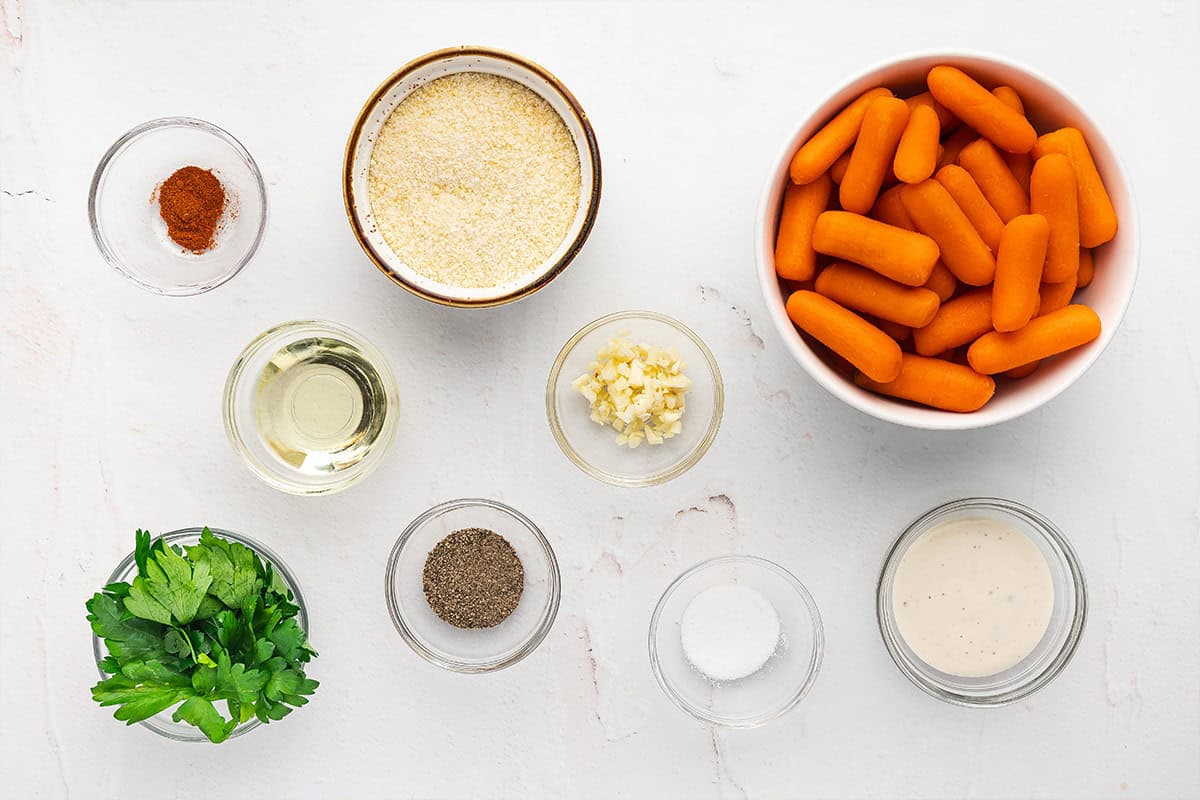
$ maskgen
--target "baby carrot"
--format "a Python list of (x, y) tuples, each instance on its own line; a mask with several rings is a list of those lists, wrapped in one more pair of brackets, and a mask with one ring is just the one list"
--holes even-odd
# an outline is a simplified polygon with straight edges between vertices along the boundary
[(1011, 332), (994, 332), (983, 335), (971, 345), (968, 351), (968, 360), (972, 368), (983, 374), (995, 374), (1064, 352), (1092, 341), (1101, 333), (1101, 321), (1094, 311), (1087, 306), (1074, 304), (1037, 318), (1020, 330)]
[(939, 144), (940, 128), (937, 113), (930, 105), (918, 105), (910, 110), (907, 123), (900, 138), (895, 154), (893, 169), (895, 176), (904, 183), (918, 183), (929, 178), (935, 169)]
[(991, 252), (967, 217), (943, 186), (933, 179), (917, 184), (906, 185), (901, 192), (902, 202), (919, 230), (934, 239), (940, 251), (942, 260), (958, 280), (971, 285), (982, 285), (992, 282), (995, 270), (995, 262)]
[(1030, 182), (1034, 161), (1033, 157), (1028, 153), (1017, 154), (1001, 153), (1003, 159), (1016, 180), (1024, 192), (1028, 194), (1030, 186)]
[(968, 292), (942, 304), (932, 321), (924, 327), (914, 330), (914, 347), (917, 353), (924, 356), (936, 356), (973, 341), (992, 330), (992, 291), (990, 287), (983, 287)]
[(1041, 360), (1031, 362), (1028, 364), (1006, 371), (1005, 376), (1011, 379), (1021, 379), (1027, 377), (1035, 372), (1041, 364)]
[(798, 149), (791, 161), (789, 171), (792, 182), (800, 184), (810, 183), (826, 172), (837, 159), (855, 143), (867, 106), (878, 97), (893, 95), (889, 89), (878, 87), (866, 92), (848, 105)]
[(1028, 197), (995, 146), (986, 139), (979, 139), (964, 147), (959, 156), (959, 162), (973, 178), (989, 202), (1005, 223), (1017, 215), (1029, 213)]
[(870, 216), (886, 224), (912, 231), (916, 230), (915, 225), (903, 205), (900, 194), (903, 186), (897, 185), (881, 193), (871, 211)]
[(956, 131), (944, 140), (942, 154), (939, 160), (939, 166), (958, 163), (959, 156), (963, 148), (978, 138), (978, 134), (972, 129), (964, 126)]
[(1035, 314), (1040, 300), (1039, 291), (1047, 250), (1050, 227), (1045, 217), (1037, 214), (1015, 216), (1005, 227), (998, 252), (993, 292), (992, 313), (993, 329), (1003, 332), (1015, 331), (1025, 326)]
[(840, 204), (844, 210), (862, 214), (867, 213), (874, 203), (891, 164), (909, 116), (908, 106), (898, 98), (886, 96), (873, 99), (867, 108), (845, 173), (839, 188)]
[(815, 273), (816, 255), (812, 245), (812, 233), (817, 217), (826, 209), (832, 188), (832, 182), (828, 175), (823, 175), (816, 180), (806, 185), (799, 185), (789, 182), (785, 190), (775, 249), (776, 272), (779, 276), (788, 280), (803, 281), (812, 279)]
[(999, 100), (1007, 106), (1021, 115), (1025, 117), (1025, 109), (1018, 93), (1011, 87), (1006, 85), (1002, 85), (994, 88), (991, 93)]
[(945, 410), (964, 413), (978, 410), (990, 400), (996, 390), (993, 378), (978, 373), (966, 366), (939, 359), (904, 353), (902, 357), (902, 366), (899, 374), (892, 382), (880, 383), (872, 380), (865, 375), (859, 375), (854, 379), (858, 385), (869, 390)]
[(927, 77), (928, 87), (934, 98), (965, 123), (1005, 151), (1017, 153), (1030, 151), (1037, 139), (1037, 133), (1024, 115), (1014, 110), (961, 70), (947, 65), (939, 65), (931, 69)]
[(822, 271), (815, 284), (816, 291), (850, 309), (909, 327), (921, 327), (929, 323), (936, 313), (940, 303), (938, 296), (928, 289), (903, 285), (882, 276), (866, 268), (845, 263), (836, 262)]
[(801, 291), (791, 294), (786, 304), (786, 311), (794, 324), (844, 358), (865, 374), (883, 383), (892, 380), (899, 374), (901, 367), (901, 351), (898, 343), (885, 333), (862, 318), (833, 301), (815, 292)]
[(929, 279), (925, 284), (925, 288), (929, 289), (938, 295), (940, 301), (945, 302), (951, 299), (957, 290), (959, 284), (953, 273), (939, 260), (935, 265)]
[(1051, 153), (1036, 160), (1031, 177), (1030, 205), (1032, 213), (1044, 216), (1049, 224), (1049, 241), (1043, 278), (1044, 282), (1055, 283), (1066, 281), (1079, 271), (1079, 221), (1074, 171), (1068, 158), (1063, 154)]
[(1094, 258), (1091, 249), (1081, 249), (1079, 256), (1079, 268), (1077, 276), (1077, 288), (1080, 289), (1084, 288), (1092, 282), (1094, 275)]
[(1000, 237), (1004, 224), (999, 215), (987, 200), (978, 185), (968, 172), (958, 165), (947, 165), (938, 170), (936, 179), (947, 191), (967, 217), (987, 246), (994, 251), (998, 248)]
[(900, 283), (912, 286), (922, 286), (928, 279), (939, 256), (938, 246), (932, 239), (924, 235), (845, 211), (825, 211), (818, 218), (813, 230), (813, 245), (817, 252), (860, 264)]
[(912, 337), (912, 329), (907, 326), (884, 319), (876, 318), (871, 317), (867, 320), (886, 333), (893, 339), (902, 345)]
[(1116, 234), (1118, 221), (1109, 196), (1082, 134), (1077, 128), (1065, 127), (1039, 137), (1033, 152), (1035, 159), (1051, 153), (1062, 153), (1068, 157), (1074, 170), (1078, 197), (1079, 229), (1081, 246), (1091, 248), (1111, 240)]
[(828, 174), (835, 184), (840, 184), (843, 178), (850, 159), (851, 152), (849, 150), (840, 156), (829, 168)]
[(1076, 275), (1061, 283), (1043, 283), (1039, 288), (1040, 301), (1038, 315), (1044, 315), (1065, 307), (1069, 304), (1076, 290)]
[(937, 115), (940, 129), (946, 131), (958, 125), (958, 119), (943, 106), (935, 100), (930, 92), (926, 91), (904, 99), (909, 106), (911, 113), (919, 105), (927, 106), (933, 109)]

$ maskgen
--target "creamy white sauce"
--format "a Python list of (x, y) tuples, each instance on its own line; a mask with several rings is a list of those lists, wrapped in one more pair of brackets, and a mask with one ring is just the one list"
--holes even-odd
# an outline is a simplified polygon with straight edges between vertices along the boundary
[(938, 670), (962, 677), (993, 676), (1019, 663), (1040, 641), (1049, 623), (1054, 601), (1053, 583), (1047, 561), (1034, 542), (1022, 532), (1000, 521), (981, 518), (948, 521), (932, 528), (920, 536), (903, 555), (895, 574), (892, 598), (894, 616), (902, 638), (920, 659)]

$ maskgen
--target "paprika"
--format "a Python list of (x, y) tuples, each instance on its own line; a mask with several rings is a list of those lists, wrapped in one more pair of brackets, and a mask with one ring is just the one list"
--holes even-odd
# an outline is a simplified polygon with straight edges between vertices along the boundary
[(161, 217), (166, 225), (169, 238), (183, 248), (197, 255), (213, 248), (227, 200), (224, 188), (212, 171), (195, 166), (185, 166), (176, 171), (162, 183), (157, 192), (157, 198)]

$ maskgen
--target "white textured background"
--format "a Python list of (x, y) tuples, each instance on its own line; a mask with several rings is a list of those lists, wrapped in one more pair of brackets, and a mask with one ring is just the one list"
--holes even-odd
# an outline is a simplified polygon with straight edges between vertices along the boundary
[[(1200, 10), (1195, 0), (969, 3), (616, 4), (56, 3), (0, 0), (0, 635), (0, 794), (6, 798), (243, 797), (261, 780), (263, 797), (985, 797), (1180, 798), (1200, 795), (1200, 382), (1197, 74), (1200, 70)], [(1074, 388), (1041, 412), (988, 431), (938, 435), (879, 424), (837, 403), (802, 374), (769, 328), (751, 264), (752, 216), (769, 163), (806, 108), (854, 71), (914, 48), (963, 47), (1005, 54), (1054, 76), (1105, 126), (1134, 179), (1143, 231), (1142, 275), (1125, 325), (1104, 357)], [(507, 308), (463, 313), (426, 304), (391, 285), (358, 250), (344, 218), (338, 177), (346, 132), (366, 95), (395, 67), (429, 49), (466, 42), (505, 47), (544, 63), (574, 90), (594, 121), (606, 170), (599, 221), (581, 257), (543, 293)], [(116, 723), (87, 694), (96, 678), (83, 606), (144, 525), (160, 531), (204, 522), (244, 531), (271, 543), (297, 572), (310, 603), (321, 690), (302, 713), (219, 748), (176, 744)], [(970, 711), (938, 703), (908, 684), (888, 659), (874, 624), (874, 582), (883, 552), (903, 524), (941, 500), (977, 493), (1007, 496), (1039, 508), (1068, 532), (1084, 563), (1093, 605), (1080, 650), (1061, 678), (1029, 701), (1003, 710)], [(256, 260), (231, 283), (199, 299), (164, 299), (140, 290), (104, 265), (86, 229), (85, 194), (96, 160), (120, 133), (149, 117), (193, 114), (228, 128), (255, 154), (269, 184), (270, 229)], [(543, 380), (559, 344), (592, 317), (634, 305), (676, 314), (709, 341), (727, 377), (727, 414), (715, 446), (695, 470), (666, 487), (632, 492), (598, 484), (570, 466), (554, 446), (542, 413)], [(261, 486), (236, 460), (220, 427), (219, 396), (228, 366), (247, 340), (271, 324), (311, 315), (345, 322), (375, 340), (398, 371), (404, 416), (391, 456), (367, 482), (333, 498), (298, 499)], [(548, 532), (563, 565), (563, 606), (542, 648), (516, 668), (483, 678), (444, 673), (417, 659), (393, 631), (382, 598), (383, 561), (401, 527), (432, 503), (468, 494), (496, 497), (523, 509)], [(778, 559), (810, 586), (827, 621), (827, 658), (811, 696), (792, 714), (755, 732), (712, 731), (680, 713), (655, 686), (645, 654), (645, 623), (661, 590), (685, 566), (730, 550)]]

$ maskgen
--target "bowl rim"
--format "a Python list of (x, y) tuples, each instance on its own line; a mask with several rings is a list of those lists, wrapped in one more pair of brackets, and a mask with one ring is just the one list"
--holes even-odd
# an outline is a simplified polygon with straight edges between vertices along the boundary
[[(578, 468), (595, 479), (614, 485), (629, 488), (639, 488), (659, 485), (670, 481), (687, 472), (705, 456), (716, 438), (723, 418), (725, 394), (721, 371), (712, 352), (696, 333), (677, 319), (658, 312), (638, 309), (612, 312), (594, 320), (576, 331), (561, 347), (553, 362), (547, 378), (545, 398), (547, 420), (553, 437), (560, 450)], [(630, 477), (614, 474), (598, 468), (585, 458), (570, 444), (560, 423), (556, 402), (558, 380), (567, 358), (582, 339), (602, 326), (618, 320), (639, 318), (656, 321), (668, 325), (689, 339), (702, 354), (713, 379), (714, 409), (705, 434), (685, 456), (668, 468), (644, 477)]]
[[(883, 559), (876, 585), (876, 610), (877, 624), (886, 649), (899, 670), (909, 681), (928, 694), (950, 704), (973, 708), (995, 708), (1013, 704), (1039, 691), (1060, 675), (1076, 653), (1086, 625), (1089, 604), (1086, 579), (1077, 553), (1065, 535), (1052, 521), (1036, 510), (1018, 501), (988, 496), (970, 496), (944, 502), (925, 512), (906, 526), (891, 544)], [(1029, 678), (1025, 684), (986, 696), (976, 696), (956, 691), (931, 678), (904, 654), (898, 643), (902, 638), (894, 621), (894, 612), (885, 602), (885, 580), (891, 570), (894, 581), (893, 562), (904, 544), (925, 533), (927, 524), (946, 514), (980, 508), (995, 510), (1026, 520), (1061, 552), (1061, 561), (1068, 575), (1075, 607), (1062, 645), (1042, 670)]]
[[(374, 472), (383, 461), (395, 438), (399, 425), (399, 392), (396, 377), (386, 356), (371, 341), (355, 330), (341, 324), (319, 319), (300, 319), (277, 324), (259, 333), (239, 352), (228, 373), (222, 393), (222, 419), (226, 434), (241, 462), (253, 475), (272, 488), (297, 496), (316, 496), (337, 493), (356, 484)], [(303, 486), (282, 479), (264, 468), (245, 443), (236, 415), (236, 389), (246, 376), (245, 370), (251, 358), (258, 354), (268, 343), (284, 334), (305, 328), (310, 328), (334, 334), (347, 340), (365, 354), (379, 376), (389, 403), (388, 414), (379, 437), (371, 447), (371, 453), (380, 452), (376, 458), (367, 457), (338, 480), (327, 484)]]
[[(729, 554), (706, 559), (686, 569), (673, 580), (663, 592), (655, 606), (649, 622), (647, 639), (648, 653), (652, 671), (660, 688), (677, 706), (699, 721), (734, 729), (750, 729), (760, 727), (782, 716), (792, 710), (807, 696), (815, 682), (823, 662), (825, 641), (823, 620), (815, 600), (805, 585), (790, 570), (775, 562), (759, 556), (739, 554)], [(727, 718), (708, 713), (688, 702), (665, 677), (658, 656), (656, 638), (665, 604), (686, 580), (710, 568), (737, 563), (751, 564), (774, 572), (784, 579), (796, 592), (808, 610), (812, 624), (813, 644), (804, 681), (784, 705), (767, 715), (752, 719), (731, 721)]]
[[(589, 237), (597, 217), (602, 183), (602, 168), (599, 148), (593, 127), (581, 104), (561, 80), (538, 63), (509, 51), (479, 45), (464, 45), (438, 49), (414, 58), (392, 73), (373, 91), (361, 108), (350, 131), (344, 153), (342, 171), (342, 190), (345, 212), (353, 234), (360, 247), (377, 268), (393, 282), (417, 297), (445, 306), (457, 308), (484, 308), (498, 306), (522, 299), (545, 287), (573, 261)], [(592, 181), (591, 191), (587, 198), (584, 221), (578, 233), (560, 258), (528, 284), (504, 295), (468, 300), (434, 292), (409, 281), (389, 268), (384, 257), (376, 251), (367, 238), (362, 222), (356, 211), (353, 178), (354, 157), (368, 119), (373, 109), (393, 86), (421, 67), (458, 56), (486, 58), (506, 62), (533, 73), (548, 83), (563, 99), (583, 131), (591, 163)]]
[[(294, 574), (282, 559), (266, 545), (247, 535), (210, 525), (180, 528), (154, 536), (151, 541), (161, 538), (169, 545), (181, 539), (200, 535), (206, 527), (215, 535), (240, 543), (250, 548), (262, 559), (270, 562), (273, 568), (280, 573), (293, 595), (293, 601), (299, 609), (297, 620), (307, 637), (311, 632), (308, 610), (299, 583)], [(193, 735), (162, 727), (151, 718), (138, 723), (157, 734), (173, 741), (203, 743), (209, 743), (208, 738), (198, 731)], [(134, 562), (136, 553), (132, 550), (114, 568), (105, 585), (116, 583)], [(235, 727), (227, 739), (232, 739), (243, 735), (263, 724), (259, 719), (254, 718)], [(102, 646), (100, 637), (92, 631), (93, 653), (101, 680), (110, 676), (100, 667)]]
[[(265, 236), (268, 217), (268, 198), (264, 179), (257, 162), (241, 142), (224, 128), (201, 119), (187, 116), (169, 116), (152, 119), (135, 126), (124, 133), (107, 149), (94, 170), (88, 193), (88, 217), (93, 240), (105, 261), (116, 271), (142, 288), (158, 295), (172, 297), (189, 297), (205, 293), (222, 285), (237, 275), (256, 254)], [(100, 189), (112, 162), (131, 142), (145, 134), (162, 128), (185, 127), (199, 130), (219, 138), (233, 149), (251, 171), (261, 200), (262, 210), (253, 242), (231, 270), (211, 281), (194, 286), (167, 288), (146, 281), (133, 274), (110, 246), (99, 218), (97, 207)]]
[[(810, 106), (791, 129), (772, 164), (757, 206), (754, 227), (754, 252), (758, 282), (774, 328), (790, 354), (812, 380), (844, 403), (871, 417), (902, 426), (930, 430), (968, 430), (988, 427), (1017, 419), (1053, 401), (1074, 384), (1095, 364), (1117, 334), (1131, 303), (1140, 266), (1140, 219), (1132, 180), (1120, 156), (1105, 133), (1074, 95), (1053, 79), (1022, 62), (996, 54), (968, 49), (932, 48), (909, 52), (876, 62), (852, 74)], [(1129, 198), (1129, 219), (1117, 233), (1129, 237), (1131, 252), (1127, 290), (1115, 315), (1103, 325), (1100, 337), (1089, 346), (1075, 367), (1075, 374), (1048, 392), (1003, 413), (981, 416), (978, 411), (965, 414), (918, 406), (884, 396), (865, 395), (821, 361), (786, 316), (775, 269), (769, 269), (764, 232), (778, 223), (767, 219), (767, 210), (774, 204), (776, 175), (798, 147), (801, 132), (850, 86), (882, 71), (922, 60), (941, 60), (952, 65), (962, 60), (986, 62), (1000, 68), (1015, 70), (1062, 96), (1078, 111), (1079, 119), (1098, 132), (1112, 157), (1114, 177)]]
[[(484, 674), (508, 668), (523, 660), (538, 648), (553, 627), (561, 602), (561, 578), (559, 565), (551, 544), (539, 526), (518, 510), (500, 501), (484, 498), (468, 497), (447, 501), (434, 505), (419, 515), (407, 525), (395, 542), (389, 554), (384, 575), (384, 590), (387, 609), (396, 630), (413, 651), (430, 663), (447, 670), (464, 674)], [(548, 600), (537, 627), (510, 656), (479, 662), (467, 662), (445, 657), (428, 649), (409, 626), (401, 612), (395, 586), (399, 561), (404, 549), (416, 531), (432, 519), (445, 512), (469, 507), (487, 507), (511, 517), (532, 533), (547, 561)]]

